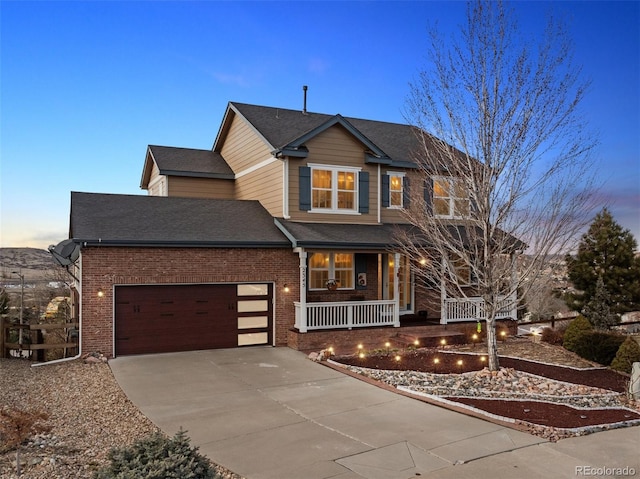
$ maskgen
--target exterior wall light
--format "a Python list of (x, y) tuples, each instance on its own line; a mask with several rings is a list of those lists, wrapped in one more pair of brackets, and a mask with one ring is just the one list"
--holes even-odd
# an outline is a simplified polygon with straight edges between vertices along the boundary
[(104, 297), (104, 290), (100, 288), (97, 292), (97, 296), (100, 298)]

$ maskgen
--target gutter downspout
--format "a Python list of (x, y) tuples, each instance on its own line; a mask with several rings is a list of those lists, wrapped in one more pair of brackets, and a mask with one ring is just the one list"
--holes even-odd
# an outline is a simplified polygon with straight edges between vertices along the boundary
[[(55, 360), (32, 364), (31, 367), (37, 367), (47, 365), (57, 364), (78, 359), (82, 356), (82, 285), (80, 280), (78, 280), (78, 292), (79, 310), (78, 327), (79, 331), (78, 338), (78, 354), (72, 357), (67, 358), (63, 358)], [(81, 254), (79, 260), (80, 264), (80, 273), (79, 275), (82, 279), (82, 256)]]

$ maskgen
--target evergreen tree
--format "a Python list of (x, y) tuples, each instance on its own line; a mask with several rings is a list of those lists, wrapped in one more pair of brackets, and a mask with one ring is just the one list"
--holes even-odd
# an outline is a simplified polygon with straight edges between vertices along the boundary
[(602, 277), (604, 286), (610, 297), (610, 307), (612, 312), (619, 314), (640, 309), (640, 258), (636, 257), (637, 242), (629, 230), (623, 229), (613, 218), (606, 207), (597, 214), (588, 231), (583, 235), (575, 257), (568, 255), (566, 259), (569, 279), (580, 293), (571, 294), (567, 299), (568, 306), (580, 312), (596, 295), (598, 277)]
[(596, 329), (603, 330), (609, 329), (620, 322), (619, 316), (611, 311), (611, 298), (604, 284), (602, 276), (598, 276), (594, 295), (585, 306), (583, 313), (584, 315)]

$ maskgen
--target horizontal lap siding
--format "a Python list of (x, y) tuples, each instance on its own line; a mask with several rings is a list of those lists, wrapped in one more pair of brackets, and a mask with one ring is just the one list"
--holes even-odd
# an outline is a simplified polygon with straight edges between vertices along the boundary
[(237, 199), (254, 200), (259, 200), (262, 205), (272, 216), (279, 217), (283, 217), (283, 168), (281, 159), (275, 161), (255, 171), (245, 175), (236, 180), (236, 188)]
[(226, 139), (220, 153), (236, 175), (243, 171), (267, 159), (272, 157), (270, 149), (248, 124), (236, 116), (233, 121)]
[[(257, 200), (274, 216), (283, 216), (283, 173), (282, 162), (274, 158), (269, 147), (244, 120), (236, 116), (233, 120), (229, 132), (222, 148), (221, 153), (236, 175), (239, 175), (235, 183), (235, 198), (242, 200)], [(274, 160), (258, 169), (247, 173), (248, 170), (264, 162), (268, 162)]]
[(235, 185), (233, 180), (229, 180), (205, 178), (196, 178), (176, 177), (172, 176), (168, 178), (168, 196), (177, 197), (225, 199), (234, 199), (234, 195)]
[[(159, 284), (205, 284), (250, 282), (263, 283), (274, 282), (275, 309), (274, 313), (276, 345), (286, 345), (288, 329), (294, 326), (294, 298), (299, 298), (299, 271), (298, 256), (288, 249), (175, 248), (140, 248), (84, 247), (81, 254), (82, 274), (82, 297), (81, 328), (83, 352), (100, 351), (111, 356), (113, 349), (114, 302), (113, 293), (114, 285)], [(290, 289), (289, 293), (284, 292), (285, 283)], [(98, 297), (98, 290), (104, 291), (104, 296)]]

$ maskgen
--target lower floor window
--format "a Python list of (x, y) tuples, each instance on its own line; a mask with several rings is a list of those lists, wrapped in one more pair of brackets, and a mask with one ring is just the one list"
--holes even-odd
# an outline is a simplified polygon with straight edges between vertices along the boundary
[(309, 289), (314, 290), (321, 289), (325, 289), (329, 280), (336, 280), (339, 289), (354, 289), (354, 253), (317, 252), (310, 255), (309, 262)]

